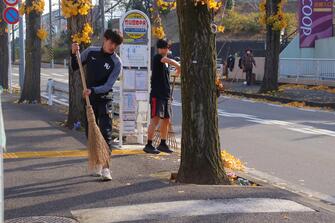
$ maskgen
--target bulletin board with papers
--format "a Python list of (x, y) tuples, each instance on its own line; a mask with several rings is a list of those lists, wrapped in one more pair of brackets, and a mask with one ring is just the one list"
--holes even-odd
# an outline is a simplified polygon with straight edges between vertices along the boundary
[[(121, 149), (124, 144), (133, 143), (135, 142), (127, 142), (127, 137), (134, 136), (138, 139), (136, 143), (143, 144), (150, 118), (149, 101), (150, 79), (150, 70), (151, 29), (150, 19), (143, 12), (136, 10), (132, 10), (123, 15), (120, 21), (120, 30), (126, 38), (124, 44), (120, 46), (120, 55), (123, 66), (122, 76), (120, 82), (120, 133), (119, 142)], [(126, 137), (126, 141), (122, 140)]]

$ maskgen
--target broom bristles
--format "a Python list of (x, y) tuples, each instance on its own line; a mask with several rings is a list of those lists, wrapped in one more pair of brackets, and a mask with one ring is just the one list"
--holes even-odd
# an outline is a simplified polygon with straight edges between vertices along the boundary
[(100, 130), (96, 123), (95, 116), (93, 111), (92, 106), (87, 106), (87, 110), (88, 130), (88, 155), (89, 167), (91, 170), (96, 168), (98, 164), (99, 165), (103, 165), (107, 164), (109, 167), (110, 157), (109, 148), (103, 136), (102, 135)]
[[(172, 149), (177, 150), (179, 149), (178, 145), (173, 128), (172, 124), (170, 124), (169, 127), (167, 139), (167, 143)], [(155, 130), (155, 132), (153, 140), (153, 144), (156, 148), (160, 143), (161, 139), (160, 132), (160, 128), (159, 128)]]

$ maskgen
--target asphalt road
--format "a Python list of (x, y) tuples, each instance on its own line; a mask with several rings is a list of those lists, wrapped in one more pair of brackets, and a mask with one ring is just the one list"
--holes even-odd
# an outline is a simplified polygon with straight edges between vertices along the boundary
[[(221, 147), (226, 150), (235, 155), (246, 163), (250, 173), (268, 181), (275, 182), (280, 186), (287, 187), (293, 190), (303, 192), (335, 203), (335, 190), (334, 186), (335, 178), (333, 171), (335, 167), (335, 113), (286, 107), (270, 104), (257, 102), (235, 98), (220, 97), (219, 102), (219, 122), (221, 143)], [(174, 123), (180, 132), (181, 115), (180, 92), (177, 91), (175, 96), (174, 117)]]
[[(236, 98), (230, 98), (221, 96), (219, 99), (219, 122), (221, 142), (222, 148), (227, 150), (245, 162), (246, 162), (249, 173), (255, 176), (277, 184), (282, 187), (286, 187), (295, 191), (300, 191), (335, 203), (335, 175), (332, 173), (335, 168), (335, 113), (322, 111), (293, 108)], [(45, 88), (48, 77), (60, 81), (67, 82), (67, 69), (42, 69), (42, 90)], [(174, 114), (173, 121), (177, 132), (180, 137), (181, 130), (181, 108), (180, 89), (176, 88), (174, 99)], [(19, 73), (15, 67), (14, 72)], [(16, 77), (14, 73), (14, 82)]]

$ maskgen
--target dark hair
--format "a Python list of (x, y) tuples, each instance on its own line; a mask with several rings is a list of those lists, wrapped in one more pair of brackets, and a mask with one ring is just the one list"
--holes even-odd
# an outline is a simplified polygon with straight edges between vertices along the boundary
[(107, 29), (104, 34), (104, 36), (107, 40), (111, 40), (114, 43), (118, 45), (121, 45), (123, 42), (123, 37), (118, 31), (114, 31), (110, 29)]
[(165, 49), (170, 47), (168, 41), (163, 39), (160, 39), (158, 40), (156, 45), (158, 49)]

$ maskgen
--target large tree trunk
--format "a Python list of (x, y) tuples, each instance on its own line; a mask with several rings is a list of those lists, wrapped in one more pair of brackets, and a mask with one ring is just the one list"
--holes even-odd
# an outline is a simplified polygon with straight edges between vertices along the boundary
[[(267, 31), (266, 38), (266, 51), (265, 64), (263, 82), (260, 91), (261, 93), (265, 93), (271, 91), (278, 90), (278, 77), (279, 65), (280, 43), (280, 31), (274, 30), (270, 24), (266, 26)], [(266, 0), (266, 16), (267, 18), (272, 15), (276, 14), (278, 10), (278, 4), (282, 0)]]
[[(25, 57), (26, 63), (24, 80), (23, 89), (21, 95), (20, 102), (36, 103), (40, 103), (41, 99), (40, 94), (40, 83), (41, 61), (41, 40), (37, 37), (37, 32), (41, 25), (41, 15), (35, 11), (31, 11), (30, 13), (26, 15), (26, 48)], [(31, 6), (33, 1), (34, 0), (27, 0), (26, 3), (27, 6)]]
[[(69, 109), (67, 121), (67, 125), (69, 128), (73, 128), (74, 124), (79, 121), (82, 125), (86, 122), (86, 118), (84, 105), (82, 97), (82, 93), (83, 89), (80, 77), (79, 70), (74, 72), (70, 66), (69, 71)], [(87, 17), (78, 15), (78, 16), (68, 18), (68, 24), (69, 36), (77, 33), (82, 32), (84, 25), (87, 21)], [(81, 45), (81, 49), (85, 49), (85, 46)], [(71, 49), (71, 44), (68, 48)]]
[(206, 6), (194, 6), (194, 0), (177, 0), (177, 9), (179, 21), (181, 47), (182, 87), (182, 111), (183, 115), (182, 126), (181, 163), (177, 177), (178, 182), (186, 183), (207, 184), (228, 184), (229, 181), (224, 170), (223, 162), (221, 158), (218, 128), (217, 99), (215, 82), (216, 68), (216, 51), (215, 36), (211, 31), (211, 23), (212, 17), (211, 13)]
[[(8, 89), (8, 72), (9, 58), (8, 39), (8, 34), (6, 31), (7, 27), (8, 27), (6, 22), (2, 19), (0, 22), (0, 70), (0, 84), (3, 88)], [(5, 5), (4, 1), (0, 1), (0, 14), (3, 15), (4, 10), (6, 6)]]

